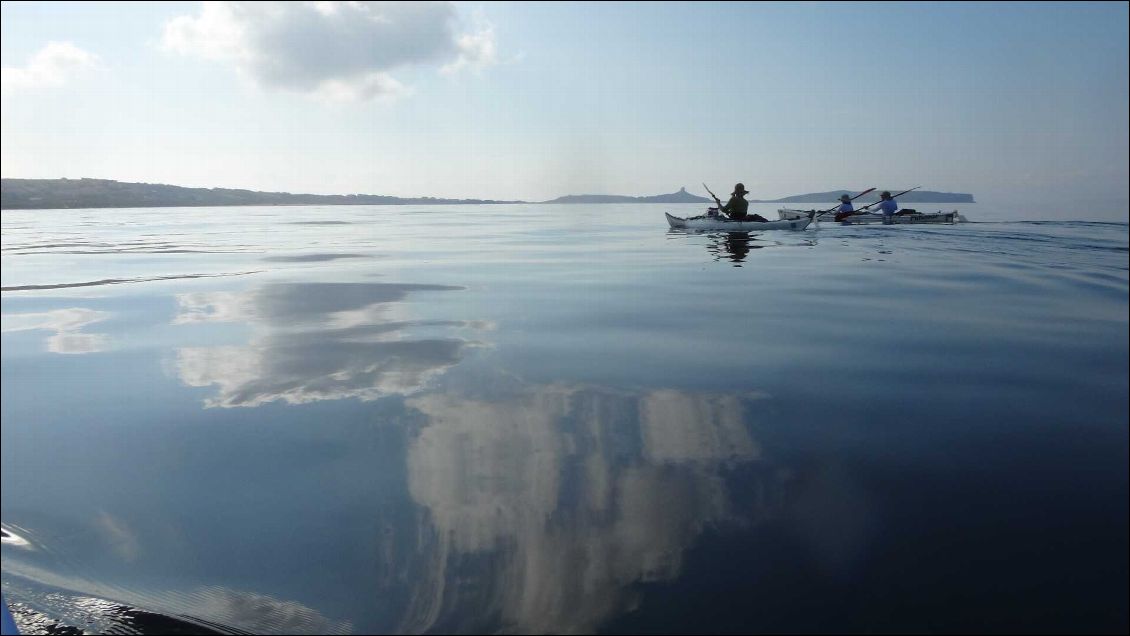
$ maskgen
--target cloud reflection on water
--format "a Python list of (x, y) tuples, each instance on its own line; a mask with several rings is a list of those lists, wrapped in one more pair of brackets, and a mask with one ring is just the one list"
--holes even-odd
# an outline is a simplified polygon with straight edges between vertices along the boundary
[(191, 293), (178, 295), (179, 312), (173, 323), (245, 322), (254, 328), (248, 345), (180, 348), (177, 353), (177, 370), (182, 381), (190, 386), (219, 386), (218, 394), (206, 400), (206, 405), (219, 407), (254, 406), (278, 400), (293, 404), (349, 398), (372, 400), (394, 393), (409, 394), (419, 390), (438, 374), (458, 363), (476, 343), (459, 337), (410, 337), (421, 330), (483, 328), (482, 322), (409, 319), (404, 303), (410, 293), (461, 290), (453, 286), (368, 283), (296, 283), (266, 285), (248, 292)]
[[(638, 394), (599, 389), (551, 386), (529, 389), (505, 401), (474, 399), (430, 393), (408, 399), (407, 405), (425, 415), (428, 421), (409, 444), (407, 461), (409, 493), (428, 512), (416, 530), (419, 565), (410, 602), (398, 631), (458, 630), (495, 615), (503, 631), (543, 633), (593, 632), (603, 621), (631, 609), (638, 601), (638, 583), (673, 581), (680, 576), (684, 555), (708, 526), (757, 522), (774, 514), (781, 496), (768, 496), (753, 510), (736, 506), (727, 485), (727, 470), (758, 460), (761, 451), (746, 429), (746, 404), (760, 396), (711, 395), (662, 390)], [(768, 470), (762, 485), (769, 494), (783, 491), (785, 477)]]
[(38, 313), (4, 314), (1, 330), (5, 332), (32, 330), (44, 330), (57, 332), (45, 340), (48, 351), (61, 354), (80, 354), (101, 352), (107, 349), (108, 337), (104, 334), (84, 333), (80, 330), (88, 325), (105, 320), (110, 317), (112, 313), (75, 307)]
[(762, 495), (754, 506), (736, 503), (727, 478), (737, 466), (763, 462), (760, 447), (749, 434), (747, 410), (765, 394), (714, 394), (655, 389), (639, 392), (570, 385), (483, 384), (494, 388), (486, 394), (462, 392), (459, 377), (442, 393), (428, 390), (430, 380), (457, 365), (474, 343), (455, 337), (408, 337), (419, 330), (481, 328), (481, 322), (411, 319), (407, 301), (413, 293), (458, 290), (452, 287), (372, 284), (287, 284), (264, 286), (251, 291), (180, 295), (176, 323), (246, 322), (254, 329), (248, 345), (181, 348), (177, 360), (181, 380), (191, 386), (218, 386), (207, 406), (250, 407), (277, 400), (293, 404), (348, 398), (371, 400), (400, 393), (411, 422), (404, 447), (407, 494), (415, 513), (395, 516), (394, 529), (375, 537), (380, 589), (371, 591), (392, 604), (382, 630), (402, 632), (465, 631), (481, 624), (522, 632), (589, 632), (640, 602), (640, 583), (673, 582), (681, 575), (685, 554), (708, 528), (760, 522), (778, 513), (787, 475), (768, 466), (755, 477)]

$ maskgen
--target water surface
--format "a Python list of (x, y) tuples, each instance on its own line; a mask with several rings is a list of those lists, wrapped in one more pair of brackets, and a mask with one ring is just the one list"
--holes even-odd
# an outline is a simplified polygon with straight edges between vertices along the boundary
[(694, 206), (613, 205), (205, 208), (3, 212), (2, 322), (3, 585), (26, 628), (43, 619), (86, 630), (169, 631), (175, 618), (195, 629), (292, 633), (398, 632), (1127, 631), (1128, 433), (1128, 233), (1126, 224), (1063, 222), (821, 228), (804, 232), (686, 233), (667, 230), (662, 213), (694, 214)]

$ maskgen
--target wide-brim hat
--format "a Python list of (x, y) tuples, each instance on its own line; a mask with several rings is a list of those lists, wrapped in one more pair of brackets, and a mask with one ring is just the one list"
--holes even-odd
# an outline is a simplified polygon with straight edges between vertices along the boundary
[(849, 201), (850, 201), (850, 197), (849, 195), (845, 193), (840, 196), (840, 200)]
[(741, 182), (735, 185), (733, 194), (748, 194), (749, 192), (744, 186)]

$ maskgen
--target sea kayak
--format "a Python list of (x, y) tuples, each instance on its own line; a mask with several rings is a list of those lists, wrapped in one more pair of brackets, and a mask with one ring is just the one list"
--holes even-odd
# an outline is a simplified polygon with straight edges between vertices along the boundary
[(0, 617), (0, 634), (7, 635), (19, 636), (19, 631), (10, 612), (5, 600), (0, 594), (0, 606), (2, 606), (2, 617)]
[[(950, 212), (924, 213), (919, 213), (896, 215), (891, 218), (891, 224), (950, 224), (966, 220), (955, 210)], [(838, 223), (849, 225), (862, 224), (883, 224), (885, 220), (883, 215), (879, 214), (863, 213), (865, 214), (856, 214), (846, 218)], [(779, 219), (787, 220), (807, 218), (811, 211), (786, 209), (778, 209)], [(830, 212), (824, 214), (817, 219), (822, 222), (836, 222), (834, 213)]]
[(759, 222), (750, 220), (733, 220), (718, 216), (698, 216), (685, 219), (666, 213), (666, 218), (672, 228), (683, 229), (737, 231), (786, 230), (804, 230), (811, 222), (811, 218), (806, 211), (803, 218)]

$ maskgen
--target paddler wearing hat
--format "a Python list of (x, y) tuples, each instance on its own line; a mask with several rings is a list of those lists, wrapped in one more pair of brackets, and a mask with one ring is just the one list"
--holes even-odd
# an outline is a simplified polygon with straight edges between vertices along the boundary
[(836, 215), (850, 215), (854, 213), (854, 208), (851, 202), (851, 197), (846, 193), (841, 195), (839, 206), (835, 209)]
[(747, 215), (749, 203), (743, 198), (748, 192), (742, 183), (738, 183), (734, 186), (734, 190), (729, 201), (720, 209), (724, 212), (732, 219), (737, 220), (765, 222), (768, 220), (757, 214)]

